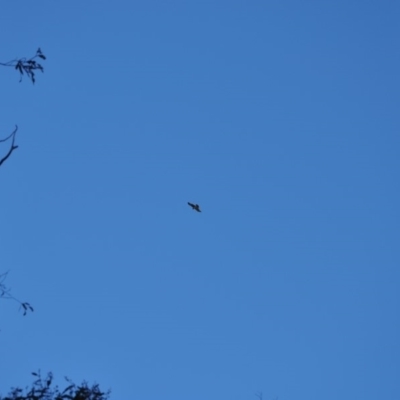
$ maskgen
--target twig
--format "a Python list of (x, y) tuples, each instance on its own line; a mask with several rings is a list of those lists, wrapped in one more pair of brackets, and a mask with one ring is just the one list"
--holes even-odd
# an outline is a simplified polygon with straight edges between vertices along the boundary
[(29, 59), (25, 58), (15, 59), (5, 63), (0, 63), (0, 66), (13, 67), (20, 72), (20, 83), (22, 80), (24, 72), (31, 80), (34, 85), (35, 81), (35, 71), (39, 70), (44, 73), (44, 68), (36, 59), (41, 58), (39, 59), (46, 60), (46, 56), (42, 52), (39, 47), (35, 55)]
[(0, 160), (0, 166), (8, 159), (13, 151), (19, 147), (13, 143), (15, 143), (15, 139), (16, 133), (18, 129), (18, 126), (16, 125), (14, 130), (7, 138), (0, 140), (0, 142), (4, 142), (12, 138), (11, 145), (9, 150), (5, 156)]
[(33, 312), (34, 310), (32, 306), (27, 302), (23, 302), (18, 299), (12, 295), (10, 293), (10, 289), (7, 289), (3, 282), (4, 282), (8, 274), (8, 271), (0, 275), (0, 298), (13, 300), (20, 304), (20, 310), (22, 306), (23, 312), (24, 317), (27, 313), (29, 311)]

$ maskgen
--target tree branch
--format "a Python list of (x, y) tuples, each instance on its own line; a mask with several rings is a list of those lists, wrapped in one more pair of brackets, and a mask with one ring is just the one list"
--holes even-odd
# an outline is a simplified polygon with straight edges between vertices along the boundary
[(20, 72), (20, 83), (22, 80), (24, 72), (31, 80), (34, 85), (35, 81), (35, 71), (39, 70), (44, 73), (44, 68), (36, 59), (41, 58), (39, 59), (46, 60), (45, 56), (39, 47), (35, 55), (29, 59), (25, 58), (15, 59), (5, 63), (0, 63), (0, 66), (13, 67)]
[(7, 138), (0, 140), (0, 142), (4, 142), (10, 139), (11, 137), (11, 144), (10, 148), (8, 152), (0, 161), (0, 166), (8, 159), (13, 151), (19, 147), (16, 145), (15, 144), (15, 139), (16, 133), (18, 129), (18, 126), (16, 125), (14, 130)]

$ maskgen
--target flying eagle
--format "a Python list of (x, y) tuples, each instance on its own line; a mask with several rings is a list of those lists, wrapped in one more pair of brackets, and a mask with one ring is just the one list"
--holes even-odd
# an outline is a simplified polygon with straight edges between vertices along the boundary
[(200, 208), (198, 204), (193, 204), (189, 202), (188, 201), (188, 205), (192, 207), (192, 209), (198, 211), (196, 212), (201, 212)]

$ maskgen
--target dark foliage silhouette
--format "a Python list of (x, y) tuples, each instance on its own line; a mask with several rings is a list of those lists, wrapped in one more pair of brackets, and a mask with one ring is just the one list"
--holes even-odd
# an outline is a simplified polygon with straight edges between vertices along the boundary
[(1, 66), (9, 67), (13, 67), (19, 72), (20, 76), (20, 83), (22, 80), (25, 73), (31, 80), (34, 85), (35, 81), (35, 72), (39, 71), (44, 72), (44, 68), (36, 59), (46, 60), (46, 56), (42, 52), (40, 48), (39, 48), (34, 56), (30, 58), (26, 58), (14, 59), (8, 62), (4, 63), (0, 63)]
[(104, 392), (101, 391), (98, 384), (89, 385), (85, 381), (79, 385), (74, 384), (70, 379), (66, 378), (67, 386), (63, 389), (61, 389), (57, 386), (52, 386), (53, 380), (53, 373), (48, 373), (46, 377), (42, 378), (39, 370), (39, 373), (33, 372), (32, 374), (36, 379), (31, 386), (24, 389), (18, 388), (12, 388), (7, 396), (0, 396), (0, 400), (107, 400), (109, 397), (110, 391)]
[[(0, 63), (0, 66), (10, 67), (14, 67), (18, 71), (20, 75), (20, 83), (25, 75), (31, 80), (34, 85), (35, 81), (35, 72), (39, 71), (44, 72), (44, 68), (39, 62), (38, 60), (46, 60), (46, 56), (42, 52), (39, 47), (37, 51), (33, 57), (29, 58), (24, 58), (16, 59), (9, 61), (5, 63)], [(14, 150), (19, 147), (15, 144), (15, 139), (18, 126), (16, 125), (14, 130), (11, 134), (4, 138), (0, 138), (0, 143), (11, 142), (8, 152), (0, 159), (0, 166), (8, 159)]]

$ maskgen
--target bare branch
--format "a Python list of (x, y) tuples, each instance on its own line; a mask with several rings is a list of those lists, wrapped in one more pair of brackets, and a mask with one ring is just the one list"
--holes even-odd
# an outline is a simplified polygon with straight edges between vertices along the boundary
[(11, 139), (11, 145), (9, 150), (5, 156), (1, 159), (0, 160), (0, 166), (8, 159), (13, 151), (19, 147), (16, 145), (15, 144), (15, 138), (18, 128), (18, 126), (16, 125), (14, 130), (9, 136), (4, 139), (1, 139), (0, 142), (4, 142), (10, 139)]

